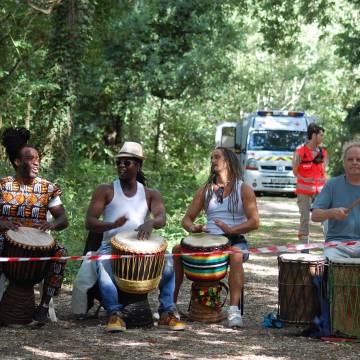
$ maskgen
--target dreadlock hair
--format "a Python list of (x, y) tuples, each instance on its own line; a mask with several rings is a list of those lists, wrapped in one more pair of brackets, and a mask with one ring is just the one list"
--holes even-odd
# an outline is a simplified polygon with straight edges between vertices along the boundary
[[(236, 211), (238, 207), (239, 200), (239, 196), (238, 181), (242, 180), (242, 176), (239, 161), (236, 156), (234, 152), (227, 148), (223, 147), (216, 147), (215, 150), (221, 150), (223, 154), (230, 176), (230, 183), (231, 189), (229, 197), (228, 207), (229, 213), (230, 211), (234, 217)], [(205, 212), (207, 211), (210, 201), (214, 193), (213, 186), (211, 186), (217, 182), (217, 177), (211, 165), (210, 174), (204, 186), (206, 195), (204, 208)]]
[(6, 152), (10, 161), (16, 171), (15, 159), (21, 159), (20, 153), (22, 149), (26, 147), (35, 148), (27, 143), (30, 138), (30, 131), (23, 127), (11, 127), (5, 129), (1, 135), (1, 139), (2, 145), (6, 148)]
[(143, 174), (142, 167), (142, 160), (136, 159), (136, 161), (137, 161), (139, 165), (139, 169), (137, 173), (136, 180), (145, 186), (146, 186), (146, 182), (147, 180), (144, 173)]

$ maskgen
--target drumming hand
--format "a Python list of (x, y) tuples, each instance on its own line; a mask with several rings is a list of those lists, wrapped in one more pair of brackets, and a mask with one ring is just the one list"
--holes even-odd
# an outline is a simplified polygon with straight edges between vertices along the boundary
[(126, 216), (122, 216), (120, 217), (113, 222), (113, 228), (117, 228), (123, 226), (128, 219)]
[(17, 230), (19, 226), (19, 225), (10, 221), (6, 221), (6, 220), (4, 221), (0, 221), (0, 231), (13, 230)]
[(332, 217), (336, 219), (337, 220), (342, 220), (346, 219), (349, 213), (350, 212), (348, 208), (344, 208), (340, 207), (341, 208), (333, 208), (332, 211)]
[(224, 233), (225, 234), (230, 234), (231, 230), (230, 227), (221, 220), (219, 219), (214, 219), (214, 221), (215, 225), (219, 227)]
[(151, 234), (153, 229), (153, 225), (154, 221), (152, 220), (148, 220), (137, 228), (135, 231), (138, 231), (138, 236), (137, 236), (139, 240), (145, 240), (149, 238)]
[(197, 233), (206, 232), (206, 227), (204, 225), (200, 224), (194, 224), (190, 227), (189, 232), (193, 233)]
[(55, 225), (56, 224), (52, 223), (46, 221), (42, 223), (38, 226), (36, 227), (40, 230), (44, 231), (51, 230), (55, 229)]

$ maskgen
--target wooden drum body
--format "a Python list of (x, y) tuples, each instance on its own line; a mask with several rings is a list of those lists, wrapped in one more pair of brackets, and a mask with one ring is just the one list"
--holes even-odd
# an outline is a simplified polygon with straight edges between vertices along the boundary
[[(46, 274), (50, 265), (50, 261), (35, 261), (31, 262), (7, 262), (3, 263), (3, 271), (5, 275), (9, 280), (9, 285), (6, 290), (0, 304), (0, 323), (24, 325), (31, 322), (33, 313), (35, 309), (35, 301), (33, 285), (42, 281)], [(8, 257), (45, 257), (52, 256), (55, 246), (55, 240), (48, 234), (35, 228), (19, 227), (17, 231), (8, 230), (5, 237), (3, 256)]]
[(278, 308), (279, 317), (282, 321), (301, 325), (310, 324), (313, 322), (315, 316), (320, 313), (320, 302), (317, 293), (316, 287), (314, 283), (314, 278), (318, 277), (322, 282), (326, 260), (325, 256), (308, 254), (283, 254), (278, 257), (279, 274), (278, 285)]
[(164, 254), (167, 248), (167, 244), (162, 237), (153, 234), (148, 240), (137, 240), (137, 231), (126, 231), (118, 234), (113, 237), (111, 241), (113, 255), (123, 255), (126, 257), (113, 260), (113, 271), (116, 282), (120, 290), (130, 293), (137, 294), (145, 294), (158, 287), (161, 278), (164, 264)]
[(215, 323), (224, 319), (226, 315), (222, 310), (226, 299), (222, 300), (221, 297), (222, 290), (226, 289), (227, 296), (227, 288), (220, 280), (226, 277), (229, 260), (229, 253), (222, 253), (230, 248), (230, 241), (224, 236), (204, 234), (193, 234), (181, 241), (182, 259), (185, 274), (189, 280), (194, 281), (191, 290), (191, 297), (189, 309), (189, 315), (192, 320), (208, 323)]
[[(45, 257), (52, 256), (55, 245), (55, 242), (51, 235), (35, 228), (19, 227), (17, 231), (8, 230), (5, 237), (3, 256), (8, 257)], [(6, 277), (12, 282), (20, 285), (33, 287), (31, 286), (42, 281), (46, 273), (50, 263), (49, 261), (30, 261), (28, 262), (5, 262), (3, 265), (3, 271)]]
[(329, 285), (331, 326), (333, 335), (342, 335), (360, 337), (360, 259), (350, 258), (339, 258), (330, 260), (328, 284)]

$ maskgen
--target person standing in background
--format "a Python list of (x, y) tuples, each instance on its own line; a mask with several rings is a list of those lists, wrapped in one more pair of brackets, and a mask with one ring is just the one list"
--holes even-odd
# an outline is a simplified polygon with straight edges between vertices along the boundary
[(310, 209), (316, 195), (320, 193), (326, 182), (326, 166), (328, 162), (328, 157), (327, 150), (321, 145), (323, 141), (325, 129), (314, 123), (309, 124), (307, 131), (308, 142), (298, 147), (295, 151), (293, 157), (293, 172), (297, 179), (296, 191), (297, 197), (297, 202), (300, 214), (300, 224), (298, 234), (298, 239), (303, 243), (309, 243)]

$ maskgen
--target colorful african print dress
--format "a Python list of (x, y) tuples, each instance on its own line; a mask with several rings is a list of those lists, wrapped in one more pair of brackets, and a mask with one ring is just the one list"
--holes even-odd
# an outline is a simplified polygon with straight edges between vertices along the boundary
[[(61, 190), (52, 183), (45, 179), (37, 177), (33, 180), (32, 184), (28, 185), (19, 184), (16, 180), (14, 176), (9, 176), (0, 180), (0, 220), (6, 220), (11, 221), (21, 226), (32, 227), (47, 220), (48, 211), (51, 206), (51, 201), (55, 199), (61, 195)], [(55, 261), (51, 263), (50, 269), (44, 280), (44, 291), (50, 296), (56, 295), (61, 287), (65, 266), (65, 262), (61, 261)], [(67, 256), (67, 250), (60, 244), (56, 241), (54, 256)], [(3, 249), (4, 235), (0, 232), (0, 255)]]

